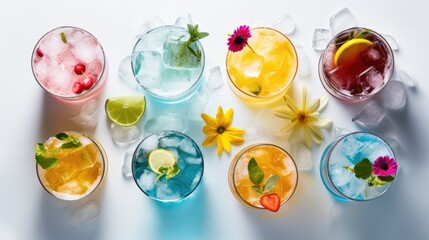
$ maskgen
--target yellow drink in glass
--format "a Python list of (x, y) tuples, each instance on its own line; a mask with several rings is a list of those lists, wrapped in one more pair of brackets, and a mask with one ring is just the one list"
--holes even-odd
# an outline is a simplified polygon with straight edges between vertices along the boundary
[(260, 202), (261, 194), (259, 194), (251, 187), (255, 185), (250, 179), (248, 169), (249, 162), (252, 158), (256, 160), (257, 164), (264, 174), (264, 182), (272, 176), (277, 175), (279, 178), (277, 183), (270, 193), (276, 193), (280, 198), (280, 205), (282, 205), (290, 199), (296, 189), (298, 178), (298, 173), (296, 165), (294, 161), (288, 153), (283, 149), (275, 145), (269, 144), (259, 144), (249, 146), (243, 149), (235, 156), (230, 165), (228, 176), (229, 187), (235, 198), (243, 205), (251, 208), (264, 209)]
[(57, 164), (53, 167), (44, 169), (37, 163), (37, 175), (44, 189), (57, 198), (64, 200), (78, 200), (92, 193), (102, 182), (107, 171), (107, 157), (105, 152), (101, 145), (94, 139), (77, 132), (63, 132), (66, 134), (73, 137), (79, 141), (79, 146), (67, 147), (62, 147), (68, 141), (61, 140), (54, 136), (49, 138), (43, 145), (45, 150), (44, 157), (57, 159)]
[(291, 41), (284, 35), (276, 30), (264, 27), (259, 27), (251, 29), (251, 36), (248, 40), (248, 44), (254, 49), (255, 53), (247, 46), (238, 52), (234, 52), (228, 51), (227, 55), (226, 64), (227, 72), (230, 80), (229, 82), (232, 89), (239, 97), (248, 102), (255, 103), (269, 103), (283, 96), (295, 77), (298, 67), (298, 60), (295, 48)]

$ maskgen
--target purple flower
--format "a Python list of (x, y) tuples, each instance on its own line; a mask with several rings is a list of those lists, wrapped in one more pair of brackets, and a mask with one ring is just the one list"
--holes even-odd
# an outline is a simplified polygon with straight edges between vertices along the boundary
[(396, 173), (398, 166), (394, 158), (390, 158), (390, 157), (386, 155), (387, 156), (381, 156), (377, 158), (372, 166), (373, 171), (376, 176), (384, 176), (382, 177), (388, 176), (392, 176)]
[(227, 43), (229, 51), (236, 52), (241, 51), (248, 43), (248, 38), (252, 37), (251, 36), (250, 30), (249, 26), (245, 25), (241, 25), (243, 26), (238, 27), (228, 39), (228, 43)]

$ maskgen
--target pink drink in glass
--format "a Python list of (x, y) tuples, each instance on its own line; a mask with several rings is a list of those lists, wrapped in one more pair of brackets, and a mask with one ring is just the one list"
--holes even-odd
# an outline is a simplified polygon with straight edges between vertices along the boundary
[(33, 50), (32, 59), (32, 67), (33, 73), (37, 81), (42, 88), (57, 98), (68, 101), (73, 101), (87, 99), (100, 91), (107, 77), (107, 70), (108, 66), (102, 46), (96, 38), (88, 32), (79, 28), (66, 26), (56, 28), (45, 34), (38, 42)]

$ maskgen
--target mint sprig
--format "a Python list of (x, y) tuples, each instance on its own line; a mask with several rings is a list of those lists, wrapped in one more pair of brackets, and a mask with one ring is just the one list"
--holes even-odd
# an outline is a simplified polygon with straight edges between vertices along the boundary
[(279, 179), (279, 176), (277, 175), (270, 176), (265, 182), (262, 186), (261, 184), (265, 176), (264, 172), (261, 170), (256, 161), (255, 158), (251, 158), (248, 164), (248, 171), (249, 177), (251, 181), (254, 185), (252, 188), (257, 195), (262, 195), (269, 192), (273, 190), (277, 183)]
[(79, 140), (79, 139), (74, 136), (68, 135), (67, 134), (62, 132), (55, 135), (55, 138), (65, 142), (60, 146), (52, 149), (54, 153), (53, 156), (45, 156), (48, 151), (45, 144), (43, 143), (37, 143), (36, 147), (36, 151), (35, 158), (37, 163), (44, 169), (52, 168), (57, 166), (58, 164), (58, 160), (55, 156), (57, 152), (61, 149), (67, 149), (74, 148), (82, 146), (82, 144)]
[(342, 45), (348, 41), (357, 38), (364, 38), (372, 31), (369, 29), (363, 29), (363, 30), (359, 32), (351, 31), (348, 36), (347, 39), (341, 38), (337, 39), (337, 41), (335, 43), (336, 46), (338, 47)]
[(344, 166), (343, 168), (353, 173), (356, 177), (361, 179), (366, 180), (369, 186), (374, 186), (379, 187), (393, 181), (396, 178), (393, 176), (376, 176), (373, 172), (372, 163), (366, 158), (365, 158), (360, 161), (352, 168), (348, 166)]
[(193, 55), (197, 58), (198, 61), (202, 60), (201, 59), (201, 51), (199, 50), (194, 50), (192, 47), (192, 43), (196, 42), (210, 35), (206, 32), (200, 32), (198, 28), (198, 24), (194, 26), (190, 24), (187, 25), (187, 26), (190, 37), (186, 43), (185, 45), (187, 50)]
[(164, 176), (165, 176), (167, 181), (172, 178), (176, 176), (180, 171), (176, 162), (171, 168), (163, 166), (158, 169), (158, 173), (159, 171), (160, 173), (156, 179), (155, 178), (155, 183), (156, 183)]

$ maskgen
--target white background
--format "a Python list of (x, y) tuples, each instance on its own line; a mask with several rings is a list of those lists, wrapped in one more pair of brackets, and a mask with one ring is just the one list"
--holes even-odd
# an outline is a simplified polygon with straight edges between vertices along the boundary
[[(427, 220), (429, 212), (427, 178), (429, 171), (427, 134), (429, 130), (427, 65), (429, 30), (428, 5), (426, 1), (415, 0), (403, 1), (248, 1), (244, 0), (226, 1), (116, 1), (112, 0), (98, 1), (46, 1), (2, 0), (0, 4), (0, 64), (2, 88), (0, 106), (1, 113), (0, 200), (0, 237), (4, 239), (240, 239), (429, 239)], [(295, 79), (293, 89), (307, 83), (312, 97), (327, 95), (316, 75), (319, 53), (311, 49), (312, 32), (316, 27), (328, 28), (329, 16), (347, 6), (355, 15), (360, 25), (395, 36), (401, 48), (395, 54), (396, 66), (409, 72), (418, 79), (419, 86), (416, 90), (408, 89), (408, 108), (400, 113), (389, 113), (390, 124), (386, 130), (373, 130), (382, 133), (396, 134), (400, 137), (402, 150), (398, 155), (400, 170), (396, 181), (385, 195), (371, 202), (359, 203), (341, 203), (334, 200), (323, 186), (318, 169), (321, 152), (331, 139), (332, 132), (325, 132), (326, 139), (321, 146), (312, 147), (314, 167), (311, 171), (300, 172), (298, 190), (279, 215), (270, 215), (248, 209), (239, 204), (228, 190), (227, 173), (230, 160), (239, 149), (252, 142), (269, 141), (282, 145), (286, 140), (260, 138), (248, 141), (219, 158), (215, 155), (215, 148), (204, 148), (205, 170), (202, 184), (191, 198), (179, 205), (167, 206), (156, 203), (145, 196), (132, 181), (123, 178), (121, 172), (123, 154), (136, 146), (119, 146), (112, 141), (103, 107), (105, 98), (121, 95), (141, 94), (125, 86), (117, 77), (117, 69), (122, 58), (130, 54), (140, 23), (159, 15), (166, 23), (174, 24), (176, 17), (190, 13), (201, 29), (210, 32), (210, 37), (202, 41), (206, 54), (206, 76), (211, 67), (220, 65), (226, 81), (224, 62), (227, 50), (226, 41), (228, 33), (241, 24), (254, 24), (269, 25), (280, 15), (288, 13), (294, 18), (297, 29), (291, 40), (304, 46), (311, 64), (311, 77), (307, 79)], [(86, 29), (99, 39), (105, 49), (110, 66), (109, 77), (100, 101), (99, 124), (92, 130), (81, 129), (70, 121), (71, 108), (65, 107), (44, 93), (33, 77), (30, 65), (30, 56), (36, 41), (49, 30), (62, 25), (72, 25)], [(106, 149), (109, 160), (109, 172), (99, 199), (101, 208), (101, 217), (88, 228), (76, 230), (68, 226), (66, 210), (44, 191), (37, 180), (34, 157), (34, 143), (45, 141), (51, 135), (64, 130), (76, 130), (86, 132), (98, 138)], [(235, 108), (234, 127), (249, 128), (254, 124), (254, 115), (263, 108), (253, 108), (241, 103), (225, 83), (220, 96), (211, 98), (206, 112), (214, 116), (217, 105)], [(330, 97), (328, 106), (321, 116), (333, 118), (335, 126), (358, 130), (350, 120), (362, 104), (344, 104)], [(143, 121), (160, 113), (169, 111), (184, 112), (182, 106), (157, 108), (150, 101)], [(204, 136), (200, 130), (203, 123), (190, 121), (187, 133), (201, 145)]]

